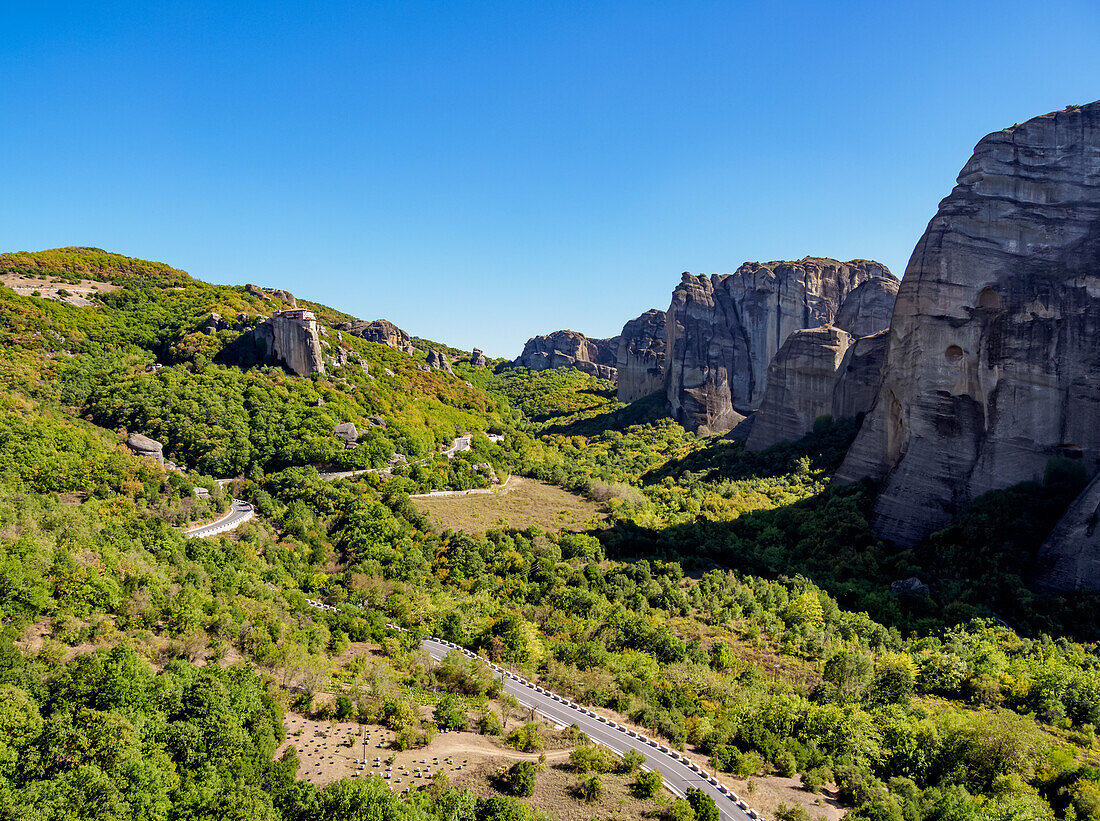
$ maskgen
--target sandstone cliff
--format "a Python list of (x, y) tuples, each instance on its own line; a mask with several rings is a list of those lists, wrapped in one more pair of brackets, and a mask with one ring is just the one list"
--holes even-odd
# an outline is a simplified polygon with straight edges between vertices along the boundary
[(537, 371), (561, 367), (572, 367), (597, 377), (613, 381), (618, 377), (615, 369), (619, 337), (608, 339), (590, 339), (578, 332), (567, 330), (560, 330), (544, 336), (537, 336), (528, 340), (520, 356), (513, 362), (515, 366)]
[(889, 328), (896, 298), (901, 283), (892, 277), (874, 277), (855, 288), (843, 302), (834, 322), (836, 326), (857, 338), (871, 335)]
[(844, 300), (862, 283), (877, 277), (893, 279), (892, 274), (878, 262), (859, 260), (847, 262), (809, 257), (797, 262), (744, 263), (734, 274), (707, 277), (685, 274), (674, 292), (667, 316), (667, 354), (665, 388), (671, 415), (690, 430), (728, 431), (759, 406), (765, 393), (767, 368), (791, 332), (833, 323)]
[(753, 419), (751, 431), (746, 443), (748, 450), (759, 450), (784, 440), (797, 440), (812, 429), (815, 419), (831, 412), (833, 395), (840, 367), (853, 340), (850, 334), (834, 326), (797, 330), (790, 334), (768, 368), (767, 387), (761, 406)]
[(386, 319), (380, 319), (374, 321), (356, 320), (348, 322), (339, 323), (334, 326), (337, 330), (355, 335), (372, 342), (386, 345), (411, 355), (415, 354), (416, 350), (412, 343), (410, 335)]
[(849, 347), (839, 368), (832, 398), (831, 415), (835, 418), (852, 418), (866, 413), (872, 408), (880, 387), (889, 334), (887, 329), (874, 334), (854, 339)]
[(1100, 477), (1098, 475), (1071, 505), (1040, 550), (1037, 564), (1039, 588), (1051, 592), (1062, 592), (1076, 590), (1100, 590), (1100, 499)]
[(983, 138), (914, 251), (897, 296), (880, 392), (838, 475), (840, 482), (870, 476), (883, 482), (872, 520), (880, 535), (909, 546), (947, 522), (967, 501), (988, 490), (1042, 477), (1048, 458), (1062, 454), (1077, 455), (1092, 476), (1100, 454), (1100, 215), (1100, 102), (1040, 117)]
[[(298, 376), (308, 376), (316, 372), (325, 373), (322, 350), (317, 323), (310, 312), (280, 312), (260, 322), (252, 332), (262, 360), (282, 364)], [(287, 314), (301, 313), (302, 317)]]
[(625, 324), (619, 337), (616, 360), (618, 395), (620, 401), (629, 403), (663, 389), (665, 360), (667, 343), (665, 312), (652, 309)]

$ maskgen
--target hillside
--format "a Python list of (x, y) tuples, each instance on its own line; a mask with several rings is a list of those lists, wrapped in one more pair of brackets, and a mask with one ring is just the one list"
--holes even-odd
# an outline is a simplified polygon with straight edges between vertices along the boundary
[[(80, 305), (0, 287), (0, 811), (13, 818), (359, 818), (543, 818), (505, 778), (432, 782), (404, 794), (374, 777), (315, 778), (303, 740), (286, 734), (292, 716), (385, 728), (384, 757), (411, 748), (432, 759), (439, 729), (476, 728), (493, 750), (570, 749), (569, 765), (529, 775), (540, 785), (571, 783), (569, 813), (615, 817), (590, 780), (600, 775), (650, 817), (708, 818), (708, 806), (647, 792), (636, 770), (604, 760), (578, 737), (514, 712), (484, 668), (459, 655), (435, 665), (418, 647), (424, 633), (455, 641), (704, 760), (743, 795), (756, 789), (769, 816), (793, 818), (835, 798), (857, 819), (1083, 819), (1100, 813), (1100, 667), (1091, 597), (1032, 595), (1011, 560), (1037, 547), (1081, 485), (1073, 470), (980, 498), (947, 528), (905, 552), (879, 540), (869, 523), (875, 487), (829, 482), (857, 431), (850, 421), (821, 419), (807, 438), (751, 453), (738, 441), (696, 435), (665, 417), (660, 402), (618, 403), (613, 385), (574, 369), (430, 369), (421, 340), (410, 354), (333, 329), (347, 315), (305, 300), (324, 332), (326, 372), (298, 378), (277, 365), (245, 362), (235, 353), (258, 319), (290, 304), (271, 290), (209, 285), (172, 268), (88, 249), (0, 255), (0, 270), (45, 281), (109, 283)], [(490, 487), (486, 462), (497, 475), (522, 474), (587, 497), (608, 519), (600, 530), (501, 527), (440, 531), (408, 498), (412, 492)], [(259, 515), (229, 534), (186, 540), (181, 525), (215, 518), (233, 496), (251, 501)], [(124, 433), (156, 438), (177, 471), (127, 452)], [(358, 429), (355, 449), (333, 431), (347, 421)], [(471, 450), (441, 455), (454, 438), (468, 432)], [(335, 469), (373, 471), (335, 481), (321, 474)], [(237, 321), (206, 334), (212, 313)]]

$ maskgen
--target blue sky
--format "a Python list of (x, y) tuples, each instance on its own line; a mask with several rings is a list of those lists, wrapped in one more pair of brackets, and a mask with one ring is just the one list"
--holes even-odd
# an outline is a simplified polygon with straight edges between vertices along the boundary
[(208, 281), (279, 286), (368, 319), (387, 317), (416, 335), (514, 357), (527, 337), (564, 327), (606, 337), (648, 307), (665, 308), (681, 271), (727, 273), (744, 261), (824, 256), (877, 258), (901, 275), (912, 248), (982, 135), (1047, 111), (1100, 98), (1100, 5), (1093, 0), (966, 2), (552, 2), (60, 3), (0, 3), (0, 153), (7, 183), (0, 205), (0, 250), (88, 245), (170, 263)]

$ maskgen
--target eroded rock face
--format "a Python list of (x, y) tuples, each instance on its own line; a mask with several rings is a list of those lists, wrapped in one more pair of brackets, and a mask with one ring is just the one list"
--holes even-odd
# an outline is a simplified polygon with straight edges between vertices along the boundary
[(1100, 505), (1100, 475), (1078, 497), (1063, 516), (1039, 552), (1037, 563), (1038, 587), (1049, 592), (1065, 592), (1077, 590), (1100, 590)]
[(854, 289), (843, 302), (834, 322), (836, 326), (857, 338), (872, 335), (889, 328), (896, 298), (901, 283), (892, 277), (875, 277), (864, 282)]
[(488, 365), (482, 350), (474, 348), (471, 354), (470, 361), (471, 367), (484, 368)]
[(280, 289), (275, 289), (270, 293), (273, 297), (282, 301), (292, 308), (297, 308), (296, 298), (290, 292)]
[(616, 359), (618, 397), (621, 402), (632, 402), (663, 389), (665, 360), (667, 347), (666, 316), (664, 311), (652, 309), (625, 324), (619, 337)]
[(615, 381), (617, 375), (615, 367), (619, 337), (608, 339), (590, 339), (578, 332), (567, 330), (560, 330), (544, 336), (537, 336), (528, 340), (521, 355), (512, 363), (516, 366), (538, 371), (561, 367), (574, 367), (599, 378)]
[(667, 357), (665, 387), (671, 415), (690, 430), (729, 431), (760, 405), (767, 383), (767, 368), (792, 331), (832, 324), (846, 298), (862, 283), (876, 277), (894, 278), (882, 264), (865, 260), (842, 261), (809, 257), (796, 262), (745, 263), (733, 274), (707, 277), (685, 274), (674, 292), (667, 316)]
[(325, 373), (321, 342), (316, 321), (309, 312), (304, 312), (309, 318), (283, 315), (290, 312), (280, 312), (259, 323), (252, 332), (262, 359), (274, 363), (280, 363), (296, 375), (307, 377), (313, 373)]
[(836, 384), (833, 391), (831, 414), (836, 419), (856, 417), (861, 414), (866, 414), (873, 406), (882, 381), (882, 371), (885, 360), (889, 331), (885, 330), (872, 335), (855, 339), (848, 348), (838, 370)]
[(1100, 453), (1100, 209), (1100, 102), (1040, 117), (983, 138), (914, 251), (896, 300), (881, 390), (837, 477), (842, 482), (870, 476), (883, 481), (872, 520), (880, 535), (909, 546), (950, 520), (961, 506), (987, 490), (1041, 478), (1049, 457), (1069, 452), (1081, 455), (1089, 475), (1095, 474)]
[(127, 438), (126, 443), (137, 455), (149, 457), (164, 465), (163, 446), (160, 442), (144, 435), (137, 433), (132, 433)]
[(410, 335), (386, 319), (380, 319), (374, 321), (356, 320), (349, 322), (339, 323), (333, 327), (340, 331), (350, 333), (372, 342), (383, 344), (411, 355), (415, 354), (416, 350), (412, 343)]
[(452, 365), (446, 355), (434, 349), (428, 351), (427, 362), (428, 366), (433, 369), (442, 370), (453, 375)]
[(842, 361), (853, 340), (848, 333), (834, 326), (797, 330), (790, 334), (768, 368), (767, 387), (762, 403), (754, 419), (746, 445), (749, 450), (760, 450), (781, 441), (798, 439), (811, 430), (816, 419), (831, 412), (833, 395)]

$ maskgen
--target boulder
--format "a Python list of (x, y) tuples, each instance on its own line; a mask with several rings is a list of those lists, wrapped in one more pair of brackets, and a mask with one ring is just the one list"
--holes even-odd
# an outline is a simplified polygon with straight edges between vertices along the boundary
[(650, 309), (638, 317), (629, 321), (625, 324), (619, 337), (616, 360), (618, 400), (628, 403), (662, 390), (664, 383), (664, 369), (667, 343), (666, 334), (666, 316), (664, 311)]
[(334, 434), (339, 438), (345, 441), (345, 448), (354, 448), (357, 444), (359, 433), (354, 423), (349, 421), (337, 424), (334, 429)]
[(292, 308), (297, 308), (296, 298), (290, 292), (280, 289), (275, 289), (270, 293), (273, 297), (282, 301)]
[(846, 298), (862, 283), (877, 277), (893, 279), (892, 274), (880, 263), (864, 260), (841, 261), (809, 257), (793, 262), (745, 263), (733, 274), (705, 277), (685, 273), (675, 291), (666, 317), (667, 337), (665, 388), (671, 415), (689, 430), (727, 431), (733, 428), (761, 404), (767, 384), (767, 367), (793, 331), (832, 324)]
[(917, 577), (910, 577), (906, 579), (892, 581), (890, 587), (891, 593), (895, 595), (909, 595), (927, 597), (930, 593), (930, 588)]
[(372, 426), (383, 427), (387, 426), (386, 420), (379, 416), (370, 416), (366, 419)]
[(222, 318), (217, 312), (211, 312), (208, 318), (201, 329), (202, 333), (208, 335), (212, 335), (218, 331), (227, 329), (230, 327), (228, 322)]
[(488, 365), (482, 350), (474, 348), (471, 354), (470, 361), (471, 367), (484, 368)]
[(967, 503), (988, 490), (1042, 478), (1049, 458), (1067, 452), (1079, 453), (1089, 475), (1096, 473), (1100, 448), (1100, 281), (1100, 102), (1036, 118), (982, 138), (915, 249), (897, 295), (878, 396), (836, 477), (841, 483), (869, 476), (882, 483), (871, 520), (880, 536), (910, 546), (947, 523)]
[(412, 343), (410, 335), (387, 320), (380, 319), (373, 321), (355, 320), (348, 322), (339, 323), (334, 326), (337, 330), (358, 336), (368, 341), (386, 345), (410, 355), (416, 354), (416, 350)]
[(266, 300), (270, 300), (270, 297), (259, 287), (249, 283), (244, 286), (247, 293), (248, 293), (254, 296), (260, 297)]
[(428, 351), (427, 364), (431, 369), (442, 370), (452, 375), (454, 374), (449, 360), (446, 355), (434, 349)]
[(544, 336), (537, 336), (528, 340), (520, 356), (513, 362), (514, 366), (539, 371), (553, 368), (572, 367), (599, 378), (614, 381), (617, 377), (616, 369), (618, 337), (607, 339), (589, 339), (584, 334), (569, 330), (560, 330)]
[(1100, 590), (1100, 481), (1098, 475), (1070, 506), (1041, 548), (1037, 560), (1037, 587), (1047, 592), (1066, 592), (1078, 590)]
[(126, 441), (127, 446), (137, 455), (151, 458), (163, 465), (165, 462), (163, 454), (163, 445), (158, 441), (144, 435), (137, 433), (131, 433), (128, 437)]

